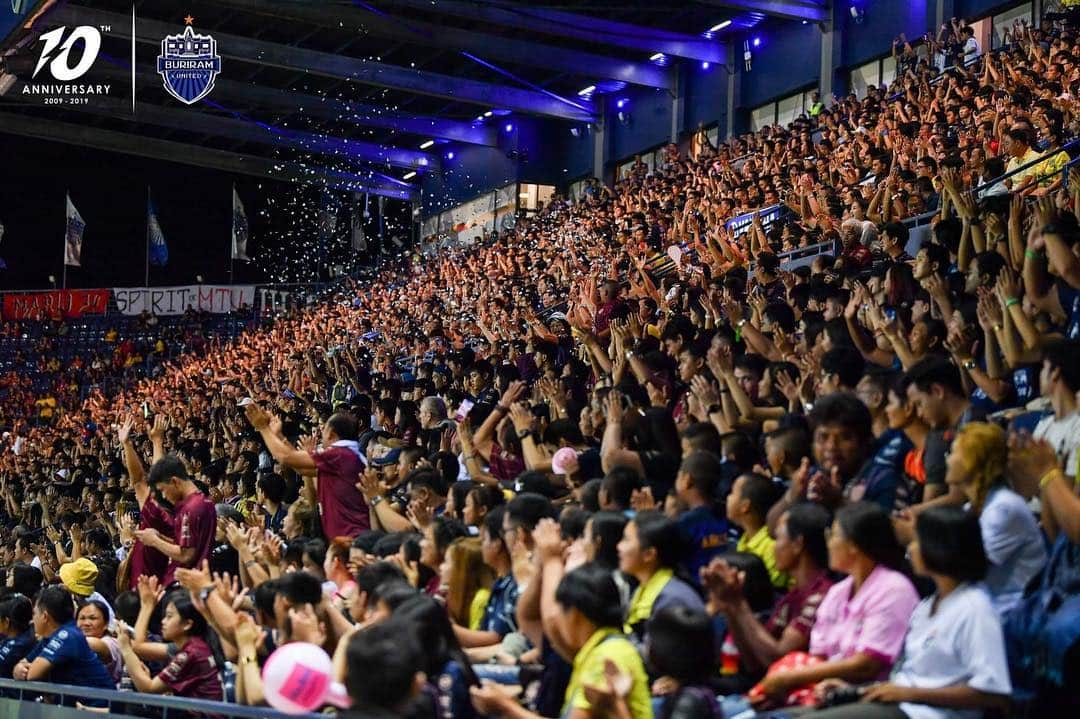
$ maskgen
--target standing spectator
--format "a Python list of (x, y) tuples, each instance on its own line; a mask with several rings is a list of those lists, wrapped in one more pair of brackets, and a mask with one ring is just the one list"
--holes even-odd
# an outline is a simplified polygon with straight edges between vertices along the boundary
[(189, 477), (181, 460), (173, 455), (167, 455), (152, 465), (149, 475), (149, 483), (156, 493), (174, 507), (173, 522), (175, 541), (164, 536), (154, 528), (137, 530), (134, 535), (149, 548), (156, 549), (170, 559), (161, 584), (168, 587), (173, 581), (177, 568), (189, 568), (197, 566), (209, 558), (213, 549), (216, 530), (216, 511), (214, 503), (202, 493)]
[(355, 418), (347, 413), (336, 413), (328, 418), (322, 427), (322, 448), (317, 450), (313, 446), (306, 451), (295, 448), (283, 437), (281, 419), (269, 415), (256, 404), (251, 403), (245, 409), (248, 419), (262, 437), (275, 460), (300, 473), (305, 481), (304, 492), (310, 502), (317, 505), (325, 536), (354, 538), (371, 527), (369, 508), (357, 484), (364, 465), (357, 439), (358, 424)]

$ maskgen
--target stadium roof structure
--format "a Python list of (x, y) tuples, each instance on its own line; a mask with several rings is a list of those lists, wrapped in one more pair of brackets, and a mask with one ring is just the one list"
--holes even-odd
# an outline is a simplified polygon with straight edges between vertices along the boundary
[[(708, 30), (721, 23), (733, 30), (750, 27), (769, 14), (788, 19), (812, 19), (823, 3), (806, 0), (683, 1), (623, 0), (565, 0), (555, 3), (490, 0), (190, 0), (181, 4), (135, 0), (125, 0), (21, 0), (37, 17), (32, 28), (20, 27), (0, 41), (0, 131), (280, 179), (307, 182), (413, 200), (418, 186), (403, 179), (406, 174), (438, 171), (446, 142), (498, 147), (500, 128), (517, 116), (562, 123), (589, 123), (598, 120), (598, 96), (634, 85), (673, 91), (679, 62), (728, 63), (729, 54), (722, 35)], [(101, 52), (88, 76), (126, 89), (84, 104), (43, 106), (18, 90), (33, 74), (43, 51), (39, 35), (59, 27), (103, 27)], [(223, 66), (210, 95), (187, 106), (165, 92), (156, 65), (165, 36), (182, 32), (188, 17), (197, 33), (213, 36)]]

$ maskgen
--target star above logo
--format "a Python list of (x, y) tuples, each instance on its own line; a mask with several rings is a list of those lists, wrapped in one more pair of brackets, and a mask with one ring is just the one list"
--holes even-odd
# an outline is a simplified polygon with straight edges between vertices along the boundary
[(190, 14), (184, 18), (184, 21), (186, 25), (192, 25), (194, 21), (194, 16), (193, 18)]

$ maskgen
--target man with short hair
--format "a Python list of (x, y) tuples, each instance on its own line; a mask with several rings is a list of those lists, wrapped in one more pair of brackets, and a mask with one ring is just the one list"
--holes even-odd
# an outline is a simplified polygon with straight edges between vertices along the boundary
[(766, 519), (770, 509), (776, 502), (778, 491), (771, 479), (757, 473), (751, 472), (738, 476), (726, 501), (726, 513), (729, 520), (743, 530), (736, 548), (737, 552), (749, 552), (759, 557), (764, 564), (774, 588), (787, 590), (789, 583), (789, 577), (776, 569), (774, 548), (775, 540), (771, 537)]
[(880, 236), (882, 249), (887, 258), (895, 262), (911, 263), (913, 259), (905, 250), (909, 237), (909, 229), (901, 222), (890, 222), (885, 225)]
[(1080, 387), (1080, 340), (1060, 340), (1045, 349), (1040, 376), (1040, 386), (1043, 396), (1050, 398), (1051, 412), (1037, 424), (1032, 434), (1035, 439), (1044, 439), (1053, 446), (1066, 475), (1073, 477), (1080, 475), (1077, 464), (1080, 453), (1080, 415), (1076, 395)]
[[(214, 503), (200, 491), (188, 475), (182, 461), (174, 455), (169, 454), (154, 462), (150, 469), (148, 482), (156, 497), (165, 500), (173, 507), (172, 517), (173, 534), (175, 541), (166, 537), (154, 528), (139, 529), (134, 532), (136, 538), (146, 546), (164, 554), (169, 560), (162, 582), (163, 587), (173, 583), (177, 568), (192, 568), (209, 559), (213, 546), (216, 527), (216, 511)], [(143, 508), (143, 512), (162, 512), (157, 502), (147, 502)]]
[(351, 638), (346, 648), (346, 662), (345, 685), (353, 703), (350, 709), (341, 715), (350, 719), (394, 719), (406, 715), (406, 704), (421, 691), (426, 679), (420, 668), (423, 664), (423, 656), (412, 627), (403, 621), (391, 619), (362, 630)]
[(323, 425), (321, 448), (309, 451), (297, 449), (287, 441), (281, 431), (280, 417), (273, 418), (256, 403), (246, 405), (245, 412), (252, 425), (260, 434), (275, 460), (287, 466), (304, 477), (304, 495), (312, 505), (318, 507), (325, 536), (333, 538), (341, 536), (352, 538), (370, 528), (369, 508), (362, 493), (356, 486), (364, 465), (357, 439), (358, 422), (351, 414), (340, 412), (329, 417)]
[(924, 462), (926, 473), (924, 501), (944, 495), (948, 490), (945, 480), (946, 469), (945, 460), (950, 446), (957, 430), (971, 419), (971, 403), (964, 389), (959, 369), (948, 360), (933, 356), (922, 359), (907, 371), (908, 386), (907, 391), (908, 399), (914, 404), (919, 415), (931, 428), (924, 447)]
[(682, 510), (677, 519), (689, 554), (685, 563), (692, 578), (697, 582), (700, 569), (708, 564), (712, 558), (727, 549), (728, 523), (717, 517), (713, 509), (715, 489), (722, 475), (722, 467), (719, 457), (707, 451), (695, 451), (684, 457), (676, 475), (675, 488), (676, 498)]

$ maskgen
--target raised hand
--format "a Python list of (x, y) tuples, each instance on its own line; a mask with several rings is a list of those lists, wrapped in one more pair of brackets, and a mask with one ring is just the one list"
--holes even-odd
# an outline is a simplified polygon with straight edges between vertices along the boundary
[(1008, 447), (1008, 479), (1014, 490), (1027, 499), (1036, 495), (1040, 488), (1040, 481), (1050, 472), (1061, 467), (1053, 446), (1044, 440), (1037, 440), (1025, 433), (1014, 433), (1009, 436)]
[(554, 519), (546, 518), (538, 523), (532, 533), (535, 549), (541, 559), (561, 559), (566, 549), (566, 543), (562, 536), (558, 523)]
[(257, 403), (250, 403), (244, 409), (245, 415), (250, 423), (258, 432), (266, 429), (270, 426), (270, 417)]
[(526, 384), (518, 379), (510, 382), (507, 388), (500, 398), (499, 404), (505, 407), (508, 407), (518, 400), (526, 390)]
[(156, 576), (141, 575), (137, 581), (137, 589), (141, 604), (145, 606), (154, 606), (164, 595), (164, 590), (161, 586)]
[(509, 415), (516, 431), (520, 432), (532, 429), (533, 423), (533, 415), (523, 403), (518, 402), (511, 405)]
[(149, 430), (148, 435), (152, 442), (157, 443), (163, 442), (167, 430), (169, 426), (169, 421), (167, 416), (163, 414), (157, 414), (154, 419), (153, 425)]
[(360, 475), (356, 487), (364, 496), (366, 501), (370, 504), (371, 500), (378, 496), (382, 496), (386, 493), (386, 488), (377, 471), (369, 467)]
[(118, 440), (121, 445), (124, 445), (128, 443), (130, 439), (131, 432), (134, 426), (134, 420), (132, 416), (128, 415), (118, 429)]

